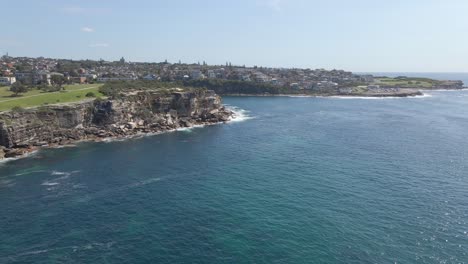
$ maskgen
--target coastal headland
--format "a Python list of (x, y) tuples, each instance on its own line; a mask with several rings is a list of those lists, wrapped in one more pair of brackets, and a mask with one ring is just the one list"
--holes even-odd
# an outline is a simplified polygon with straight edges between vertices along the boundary
[(22, 156), (41, 147), (48, 147), (68, 145), (81, 141), (96, 141), (108, 138), (121, 138), (133, 136), (144, 133), (160, 133), (180, 128), (214, 124), (229, 121), (234, 114), (222, 105), (221, 97), (209, 90), (194, 89), (158, 89), (160, 90), (134, 91), (128, 91), (106, 99), (98, 99), (64, 105), (53, 105), (27, 109), (16, 109), (0, 113), (0, 159)]

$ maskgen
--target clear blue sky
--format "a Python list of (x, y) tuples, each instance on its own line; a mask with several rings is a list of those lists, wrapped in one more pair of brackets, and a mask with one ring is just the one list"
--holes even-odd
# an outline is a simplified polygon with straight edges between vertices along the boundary
[(360, 72), (397, 71), (426, 72), (468, 72), (468, 0), (266, 0), (93, 0), (68, 1), (64, 0), (0, 0), (2, 24), (0, 36), (0, 53), (8, 52), (14, 56), (40, 56), (78, 59), (82, 58), (116, 60), (122, 56), (131, 61), (163, 61), (166, 57), (170, 61), (196, 62), (205, 60), (208, 64), (223, 64), (227, 61), (238, 64), (286, 67), (325, 68), (337, 68)]

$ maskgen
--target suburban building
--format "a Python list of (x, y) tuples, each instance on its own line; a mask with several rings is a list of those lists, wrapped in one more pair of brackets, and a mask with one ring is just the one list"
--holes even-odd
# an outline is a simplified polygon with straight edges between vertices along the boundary
[(16, 82), (16, 77), (0, 77), (0, 85), (11, 85)]
[(205, 77), (201, 71), (202, 70), (193, 70), (190, 75), (192, 79), (197, 80), (202, 79), (206, 78)]

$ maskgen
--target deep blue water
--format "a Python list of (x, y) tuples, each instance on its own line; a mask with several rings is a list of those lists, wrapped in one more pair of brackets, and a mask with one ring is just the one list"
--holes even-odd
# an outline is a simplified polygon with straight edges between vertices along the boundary
[(254, 119), (118, 142), (82, 144), (75, 148), (44, 150), (28, 158), (0, 164), (0, 263), (468, 263), (468, 91), (452, 92), (431, 92), (432, 97), (393, 99), (367, 99), (263, 97), (225, 98), (225, 103), (247, 110)]

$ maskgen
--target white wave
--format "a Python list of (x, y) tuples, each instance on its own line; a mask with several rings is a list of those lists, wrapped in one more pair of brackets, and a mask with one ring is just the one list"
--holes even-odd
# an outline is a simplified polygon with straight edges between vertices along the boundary
[(308, 95), (289, 95), (286, 97), (297, 98), (305, 98), (312, 97), (316, 97), (318, 96)]
[(429, 91), (444, 92), (453, 92), (468, 91), (468, 88), (465, 88), (461, 89), (441, 89), (427, 90)]
[(80, 172), (79, 170), (75, 170), (75, 171), (68, 172), (56, 171), (52, 171), (51, 175), (54, 176), (62, 176), (54, 179), (55, 180), (63, 180), (68, 178), (73, 174), (79, 173)]
[(23, 155), (17, 157), (11, 158), (5, 158), (0, 160), (0, 166), (1, 166), (8, 162), (18, 160), (24, 158), (30, 157), (34, 155), (39, 151), (37, 150), (33, 150), (35, 151), (32, 151)]
[[(432, 94), (424, 93), (422, 94), (424, 95), (421, 95), (413, 97), (412, 98), (429, 98), (434, 96)], [(408, 97), (410, 98), (412, 97)]]
[(102, 243), (96, 242), (92, 242), (87, 244), (81, 245), (76, 245), (60, 247), (49, 247), (46, 249), (39, 249), (21, 252), (15, 255), (8, 256), (0, 259), (1, 261), (2, 259), (9, 260), (14, 259), (19, 257), (23, 257), (33, 255), (45, 254), (53, 251), (64, 250), (69, 250), (72, 252), (83, 251), (92, 249), (97, 247), (98, 248), (102, 248), (109, 249), (113, 247), (116, 243), (117, 242), (111, 241), (109, 242)]
[(44, 181), (41, 185), (46, 186), (54, 186), (59, 185), (61, 181), (63, 181), (67, 179), (73, 174), (80, 172), (78, 171), (65, 172), (59, 171), (52, 171), (51, 174), (53, 176), (61, 176), (56, 178), (47, 180), (48, 181)]
[(131, 188), (147, 185), (155, 182), (157, 182), (161, 180), (161, 178), (160, 178), (153, 178), (146, 180), (142, 181), (132, 184), (131, 184), (126, 187)]
[[(119, 142), (128, 140), (131, 137), (127, 136), (123, 136), (125, 137), (110, 137), (102, 139), (100, 142), (106, 143)], [(97, 142), (99, 142), (98, 140)]]
[(55, 186), (61, 184), (57, 182), (51, 182), (45, 181), (47, 182), (44, 182), (40, 185), (47, 186)]
[(231, 106), (229, 106), (228, 109), (232, 111), (234, 114), (232, 118), (231, 117), (230, 122), (240, 122), (252, 119), (254, 119), (255, 118), (249, 115), (250, 111), (245, 110), (237, 107)]
[(433, 97), (433, 95), (424, 93), (423, 95), (410, 96), (406, 97), (388, 96), (390, 97), (369, 97), (349, 96), (337, 96), (321, 97), (324, 98), (341, 99), (354, 100), (352, 99), (365, 100), (378, 100), (397, 99), (417, 99), (428, 98)]
[(0, 187), (12, 187), (16, 185), (16, 182), (12, 180), (0, 180)]
[(192, 127), (184, 127), (175, 129), (170, 132), (177, 132), (175, 131), (181, 132), (185, 132), (189, 133), (193, 131), (191, 130), (195, 127), (194, 126)]
[[(194, 129), (198, 128), (202, 128), (208, 125), (216, 125), (214, 124), (196, 124), (198, 125), (193, 125), (189, 127), (183, 127), (170, 130), (167, 132), (175, 132), (179, 131), (186, 132), (190, 132)], [(163, 131), (162, 133), (164, 133)]]
[(15, 174), (15, 176), (20, 176), (27, 175), (35, 173), (47, 172), (44, 170), (38, 170), (36, 171), (32, 171), (28, 172), (20, 173)]
[(53, 149), (57, 149), (68, 148), (72, 148), (77, 146), (74, 144), (66, 144), (68, 145), (64, 145), (50, 146), (45, 146), (45, 147)]
[(51, 175), (68, 175), (71, 173), (67, 172), (53, 171), (52, 171)]

